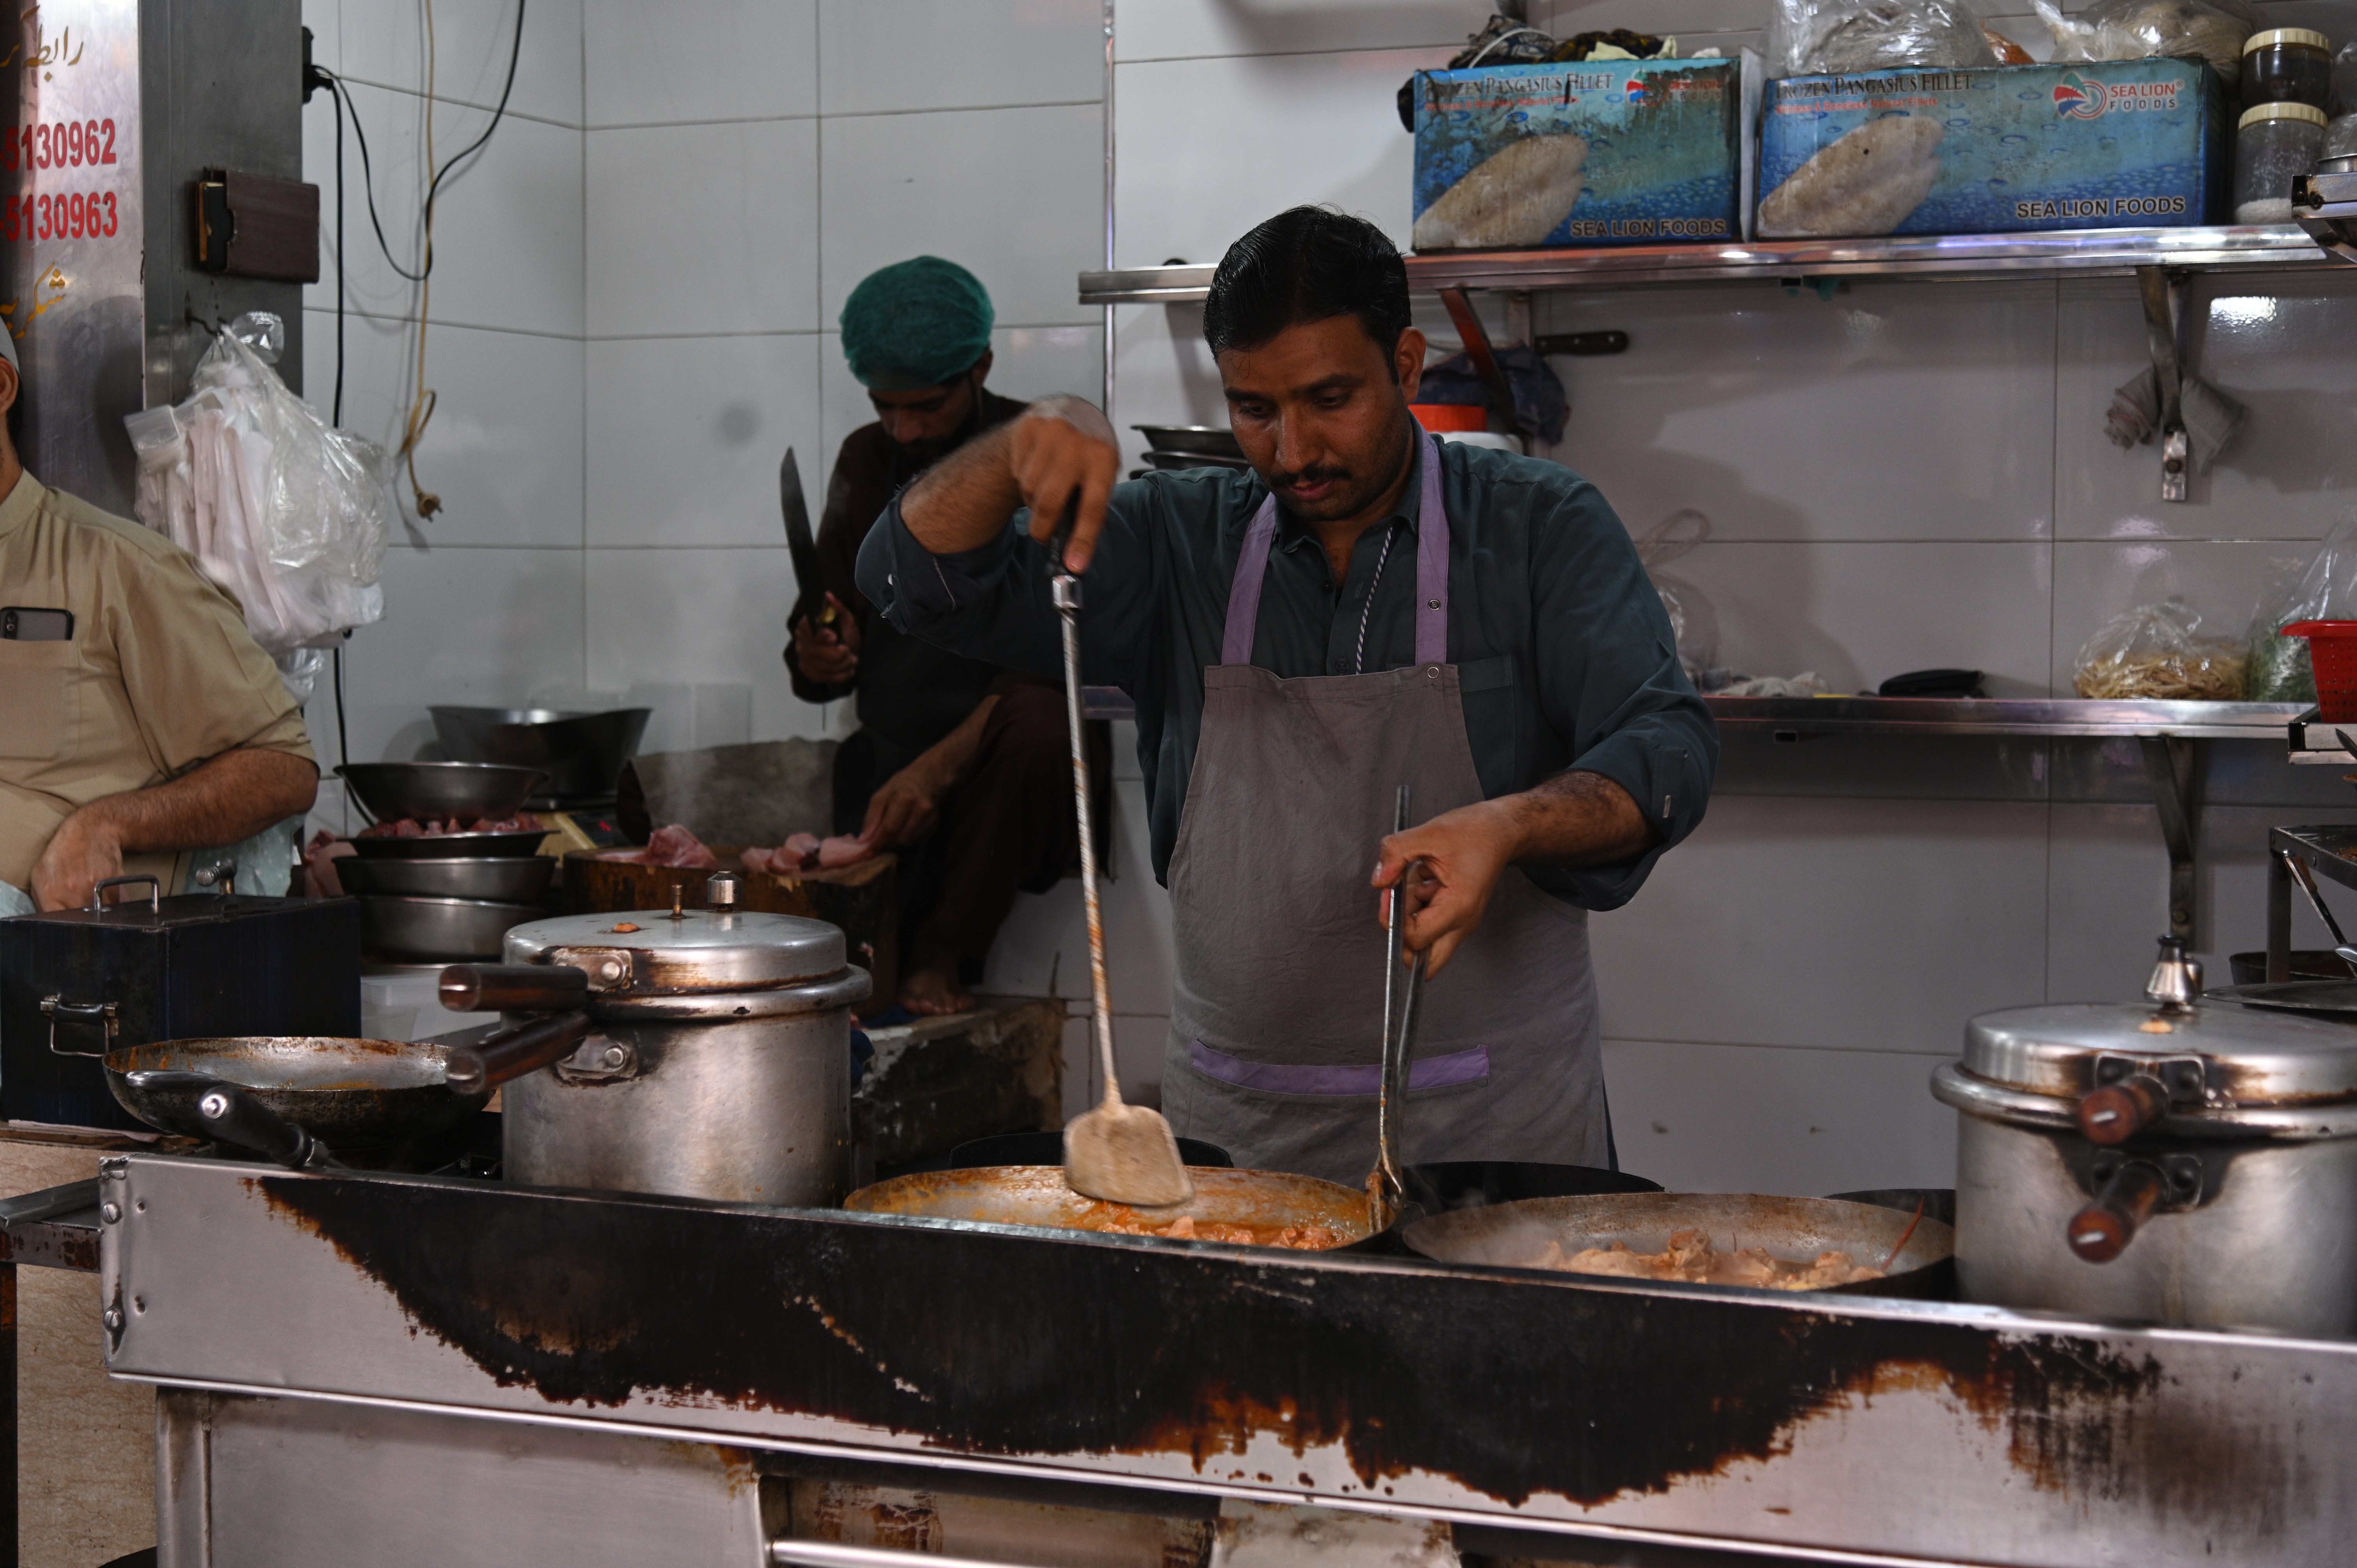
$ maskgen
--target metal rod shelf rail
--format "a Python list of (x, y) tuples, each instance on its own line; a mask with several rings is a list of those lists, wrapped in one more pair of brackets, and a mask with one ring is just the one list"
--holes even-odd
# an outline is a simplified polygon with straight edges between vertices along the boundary
[(2288, 726), (2312, 711), (2311, 704), (2144, 700), (1916, 698), (1881, 697), (1758, 698), (1710, 696), (1705, 699), (1721, 727), (1748, 731), (1769, 730), (1779, 739), (1844, 734), (2282, 740)]
[(2270, 828), (2267, 840), (2266, 929), (2266, 982), (2276, 984), (2291, 979), (2289, 964), (2292, 880), (2287, 862), (2296, 857), (2321, 880), (2357, 890), (2357, 827), (2330, 825)]
[[(1410, 286), (1418, 289), (1469, 287), (1525, 291), (1609, 288), (1663, 283), (1864, 276), (1935, 278), (2129, 275), (2142, 266), (2184, 271), (2270, 271), (2330, 267), (2333, 260), (2297, 225), (2075, 230), (2033, 233), (1897, 237), (1422, 254), (1405, 258)], [(1080, 304), (1198, 303), (1206, 296), (1213, 269), (1210, 264), (1085, 271), (1078, 276)]]

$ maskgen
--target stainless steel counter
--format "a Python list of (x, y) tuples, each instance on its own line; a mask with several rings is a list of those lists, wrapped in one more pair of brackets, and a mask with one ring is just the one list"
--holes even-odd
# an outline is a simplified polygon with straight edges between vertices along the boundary
[(113, 1374), (165, 1386), (165, 1563), (277, 1564), (331, 1539), (340, 1564), (473, 1560), (538, 1539), (515, 1563), (640, 1561), (651, 1508), (698, 1561), (737, 1561), (807, 1517), (786, 1499), (831, 1476), (897, 1476), (924, 1495), (1002, 1491), (1195, 1520), (1252, 1501), (1305, 1503), (1504, 1534), (1524, 1556), (1599, 1537), (1633, 1563), (1703, 1548), (1826, 1562), (2138, 1565), (2342, 1562), (2357, 1531), (2357, 1344), (2130, 1327), (1949, 1304), (1679, 1288), (1365, 1256), (1298, 1254), (872, 1216), (537, 1191), (447, 1178), (291, 1175), (268, 1167), (140, 1155), (108, 1161), (102, 1257)]

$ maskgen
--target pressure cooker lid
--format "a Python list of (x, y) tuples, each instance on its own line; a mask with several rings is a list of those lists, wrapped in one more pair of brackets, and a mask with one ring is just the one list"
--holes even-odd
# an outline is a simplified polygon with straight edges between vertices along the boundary
[(2026, 1007), (1982, 1015), (1968, 1026), (1963, 1066), (1975, 1077), (2016, 1090), (2075, 1099), (2098, 1083), (2097, 1064), (2109, 1058), (2159, 1064), (2172, 1058), (2201, 1058), (2209, 1085), (2238, 1105), (2271, 1105), (2357, 1095), (2357, 1027), (2212, 1002), (2170, 1016), (2150, 1006), (2088, 1003)]
[(2183, 958), (2180, 943), (2167, 943), (2145, 1004), (2076, 1004), (2020, 1007), (1979, 1015), (1968, 1025), (1962, 1067), (1975, 1079), (2019, 1092), (2074, 1100), (2126, 1071), (2147, 1071), (2167, 1081), (2198, 1071), (2200, 1080), (2184, 1085), (2214, 1109), (2293, 1105), (2357, 1097), (2357, 1027), (2294, 1014), (2200, 1000), (2200, 966)]
[(650, 910), (563, 917), (517, 926), (505, 934), (505, 961), (511, 963), (562, 963), (576, 965), (590, 973), (592, 989), (603, 994), (675, 994), (767, 990), (828, 979), (845, 970), (845, 937), (836, 927), (813, 919), (770, 913), (710, 910)]

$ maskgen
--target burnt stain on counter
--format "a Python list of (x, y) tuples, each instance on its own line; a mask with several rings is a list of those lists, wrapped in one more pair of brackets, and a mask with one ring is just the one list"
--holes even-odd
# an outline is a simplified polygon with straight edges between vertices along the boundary
[(1411, 1472), (1439, 1476), (1516, 1507), (1543, 1493), (1589, 1506), (1777, 1458), (1811, 1420), (1898, 1395), (1942, 1396), (1962, 1405), (2030, 1485), (2093, 1504), (2143, 1508), (2244, 1541), (2274, 1535), (2307, 1490), (2301, 1461), (2233, 1430), (2169, 1419), (2158, 1367), (2083, 1334), (2001, 1334), (1927, 1316), (1868, 1316), (1703, 1288), (1631, 1290), (1539, 1276), (1409, 1265), (1351, 1266), (1244, 1249), (978, 1230), (955, 1224), (522, 1190), (482, 1184), (259, 1176), (249, 1183), (281, 1218), (313, 1232), (394, 1296), (420, 1332), (454, 1347), (495, 1380), (557, 1402), (610, 1408), (634, 1398), (823, 1417), (919, 1437), (928, 1447), (981, 1456), (1181, 1455), (1210, 1478), (1250, 1483), (1265, 1466), (1241, 1457), (1256, 1438), (1344, 1453), (1366, 1496)]

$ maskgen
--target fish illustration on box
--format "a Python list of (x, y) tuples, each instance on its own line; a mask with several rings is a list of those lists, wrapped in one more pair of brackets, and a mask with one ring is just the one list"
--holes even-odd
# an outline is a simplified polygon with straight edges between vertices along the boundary
[(2224, 94), (2216, 75), (2201, 60), (2152, 59), (1787, 78), (1770, 83), (1760, 132), (1758, 233), (1764, 239), (2200, 225), (2221, 202), (2227, 162)]
[(1413, 246), (1418, 252), (1636, 244), (1744, 238), (1751, 202), (1752, 141), (1746, 129), (1756, 116), (1760, 77), (1757, 55), (1727, 59), (1594, 61), (1420, 72), (1416, 78)]

